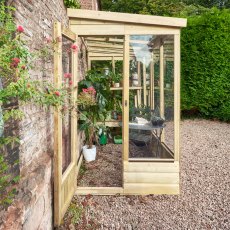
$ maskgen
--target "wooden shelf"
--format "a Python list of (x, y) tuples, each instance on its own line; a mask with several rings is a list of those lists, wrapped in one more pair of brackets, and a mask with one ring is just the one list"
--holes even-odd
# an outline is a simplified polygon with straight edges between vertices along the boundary
[[(128, 90), (139, 90), (144, 88), (141, 86), (132, 86), (128, 88), (130, 89)], [(109, 89), (113, 91), (118, 90), (123, 90), (123, 87), (112, 87)], [(164, 90), (168, 90), (169, 91), (174, 89), (171, 88), (164, 88)], [(158, 90), (161, 88), (157, 87), (154, 87), (154, 90)], [(146, 86), (146, 88), (148, 91), (150, 87), (148, 86)]]
[[(134, 90), (143, 89), (143, 87), (141, 86), (133, 86), (129, 87), (130, 90)], [(123, 90), (123, 87), (111, 87), (110, 90)]]
[(115, 120), (111, 120), (109, 121), (101, 122), (97, 122), (98, 125), (103, 124), (108, 127), (121, 127), (121, 123), (122, 121)]

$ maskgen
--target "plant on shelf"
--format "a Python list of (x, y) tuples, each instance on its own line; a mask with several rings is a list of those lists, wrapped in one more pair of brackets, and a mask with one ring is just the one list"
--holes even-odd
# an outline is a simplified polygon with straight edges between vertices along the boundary
[(79, 82), (78, 87), (79, 85), (79, 91), (81, 92), (83, 88), (88, 88), (92, 86), (96, 91), (96, 100), (97, 108), (95, 111), (98, 120), (101, 121), (105, 121), (109, 116), (114, 107), (114, 100), (115, 100), (112, 93), (110, 89), (110, 85), (111, 79), (110, 81), (110, 76), (106, 76), (102, 73), (94, 70), (91, 70), (86, 73), (85, 79)]
[(111, 72), (110, 75), (110, 77), (112, 81), (113, 87), (117, 87), (116, 88), (120, 87), (120, 83), (122, 79), (122, 75), (121, 74), (117, 74), (113, 72)]
[(89, 162), (90, 161), (95, 160), (96, 156), (96, 147), (93, 143), (97, 140), (96, 136), (97, 126), (97, 114), (96, 109), (97, 111), (96, 95), (96, 91), (92, 86), (88, 88), (83, 88), (78, 97), (77, 103), (78, 105), (79, 116), (80, 130), (84, 131), (85, 135), (85, 144), (83, 147), (83, 153), (85, 160)]

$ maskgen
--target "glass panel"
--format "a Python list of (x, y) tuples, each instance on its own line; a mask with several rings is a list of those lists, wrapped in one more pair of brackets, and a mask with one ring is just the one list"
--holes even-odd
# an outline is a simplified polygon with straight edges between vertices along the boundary
[[(62, 172), (63, 174), (68, 167), (71, 162), (71, 115), (69, 110), (67, 109), (70, 102), (70, 98), (66, 96), (65, 107), (63, 108), (62, 127)], [(67, 90), (70, 90), (70, 86), (72, 83), (72, 79), (71, 81), (72, 75), (72, 58), (71, 45), (74, 44), (70, 40), (63, 36), (62, 37), (62, 66), (63, 70), (62, 81), (63, 86), (67, 88)]]
[(164, 49), (164, 108), (165, 122), (166, 126), (164, 130), (164, 142), (171, 151), (174, 152), (174, 40), (173, 36), (168, 36), (166, 42), (165, 40)]
[[(109, 36), (105, 37), (101, 36), (88, 36), (83, 38), (89, 50), (88, 54), (89, 60), (88, 66), (91, 68), (86, 74), (82, 74), (84, 80), (78, 82), (78, 93), (80, 94), (83, 90), (92, 86), (96, 91), (96, 103), (90, 111), (93, 112), (94, 122), (97, 123), (97, 129), (96, 136), (99, 142), (95, 141), (97, 148), (97, 152), (96, 159), (100, 164), (101, 167), (92, 167), (87, 170), (88, 172), (78, 179), (78, 185), (80, 186), (113, 187), (118, 186), (122, 186), (122, 126), (121, 128), (123, 110), (122, 107), (123, 83), (123, 45), (124, 41), (123, 36)], [(79, 119), (79, 129), (84, 125), (85, 121), (84, 116), (82, 120), (80, 114)], [(80, 113), (87, 115), (85, 106), (79, 106)], [(112, 174), (107, 172), (112, 169)], [(113, 155), (111, 159), (111, 154)]]
[(173, 111), (173, 40), (173, 36), (163, 35), (134, 35), (130, 37), (130, 84), (129, 99), (130, 103), (129, 124), (129, 158), (168, 158), (172, 159), (173, 157)]

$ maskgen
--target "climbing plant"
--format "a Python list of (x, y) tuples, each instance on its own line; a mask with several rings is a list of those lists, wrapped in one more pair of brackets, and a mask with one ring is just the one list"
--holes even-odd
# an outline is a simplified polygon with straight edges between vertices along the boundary
[(48, 109), (51, 107), (61, 107), (65, 102), (65, 98), (69, 96), (70, 90), (65, 87), (57, 88), (49, 82), (33, 80), (30, 75), (30, 70), (35, 68), (35, 62), (38, 61), (52, 59), (53, 49), (53, 45), (58, 42), (61, 42), (60, 38), (45, 38), (43, 47), (38, 51), (34, 52), (30, 52), (27, 45), (22, 39), (22, 35), (24, 32), (24, 27), (15, 25), (12, 15), (13, 8), (7, 7), (0, 3), (0, 151), (0, 206), (10, 204), (16, 191), (16, 184), (20, 178), (14, 176), (11, 171), (13, 164), (18, 164), (18, 161), (11, 163), (7, 157), (11, 154), (9, 150), (14, 148), (14, 147), (19, 141), (18, 137), (14, 132), (9, 132), (18, 120), (23, 118), (24, 114), (20, 108), (19, 104), (22, 105), (29, 103), (37, 104)]

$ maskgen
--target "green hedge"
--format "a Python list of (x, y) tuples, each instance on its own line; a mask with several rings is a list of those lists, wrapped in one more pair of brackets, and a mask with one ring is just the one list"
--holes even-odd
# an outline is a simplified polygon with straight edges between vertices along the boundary
[(181, 36), (182, 48), (181, 52), (182, 58), (182, 110), (193, 111), (198, 111), (203, 116), (209, 118), (217, 118), (226, 121), (230, 121), (230, 11), (226, 10), (221, 11), (213, 8), (211, 11), (199, 16), (192, 17), (188, 19), (188, 27), (182, 30), (182, 38)]

